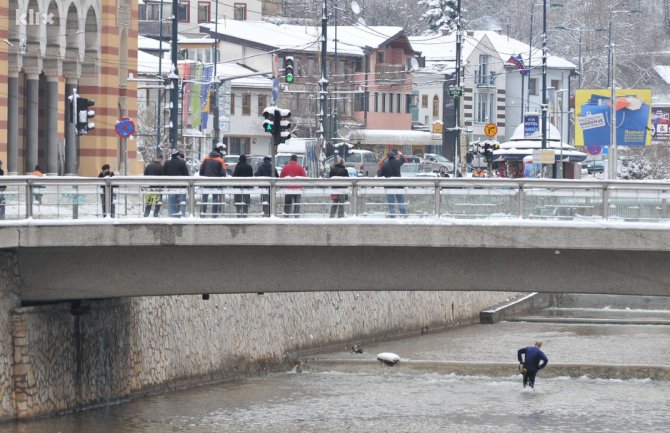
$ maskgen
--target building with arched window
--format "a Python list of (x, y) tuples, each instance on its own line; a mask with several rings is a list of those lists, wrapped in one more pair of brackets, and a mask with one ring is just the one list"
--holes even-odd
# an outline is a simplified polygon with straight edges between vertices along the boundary
[[(136, 116), (136, 91), (134, 83), (128, 79), (130, 74), (136, 74), (137, 28), (137, 2), (130, 0), (9, 0), (0, 5), (0, 50), (0, 100), (0, 145), (0, 159), (6, 161), (6, 174), (25, 174), (38, 163), (47, 175), (96, 175), (102, 164), (109, 163), (116, 172), (132, 174), (140, 172), (133, 140), (120, 139), (116, 134), (115, 127), (119, 118)], [(95, 127), (85, 135), (77, 135), (72, 123), (69, 98), (75, 94), (96, 102), (93, 106)]]

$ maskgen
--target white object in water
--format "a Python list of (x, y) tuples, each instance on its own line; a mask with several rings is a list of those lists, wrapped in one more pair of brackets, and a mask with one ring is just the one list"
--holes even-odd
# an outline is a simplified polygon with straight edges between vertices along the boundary
[(399, 362), (400, 358), (399, 356), (393, 353), (385, 352), (384, 353), (380, 353), (377, 355), (377, 359), (382, 362), (386, 364), (392, 366)]

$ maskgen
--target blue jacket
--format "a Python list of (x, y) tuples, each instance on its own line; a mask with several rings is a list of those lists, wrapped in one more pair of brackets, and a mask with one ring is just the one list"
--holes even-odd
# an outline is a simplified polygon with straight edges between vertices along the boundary
[[(521, 364), (523, 361), (524, 367), (530, 371), (537, 371), (545, 367), (548, 363), (548, 359), (544, 353), (539, 349), (533, 346), (524, 348), (518, 350), (518, 360)], [(522, 362), (522, 354), (525, 354), (525, 358)], [(540, 364), (541, 360), (544, 363)]]

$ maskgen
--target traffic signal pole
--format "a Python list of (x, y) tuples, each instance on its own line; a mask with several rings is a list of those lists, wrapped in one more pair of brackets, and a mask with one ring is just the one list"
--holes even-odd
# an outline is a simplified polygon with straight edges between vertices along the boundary
[(170, 98), (170, 135), (169, 133), (171, 148), (177, 149), (177, 129), (179, 125), (178, 119), (179, 105), (179, 84), (178, 57), (178, 22), (179, 0), (172, 0), (171, 47), (171, 57), (172, 69), (169, 76), (171, 81)]

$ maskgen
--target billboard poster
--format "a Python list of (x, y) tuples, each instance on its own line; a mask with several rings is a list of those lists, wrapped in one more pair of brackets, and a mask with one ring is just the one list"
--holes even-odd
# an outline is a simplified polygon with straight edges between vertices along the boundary
[[(616, 146), (651, 146), (652, 117), (651, 112), (651, 89), (616, 89), (615, 97), (616, 125)], [(610, 120), (611, 114), (610, 89), (577, 89), (575, 99), (576, 114), (575, 131), (575, 145), (580, 146), (610, 146)]]
[(651, 132), (652, 138), (652, 144), (659, 144), (670, 145), (670, 107), (652, 106), (652, 128)]

